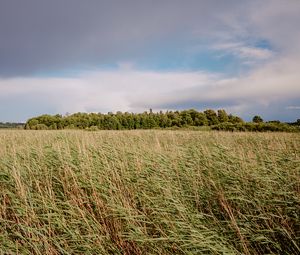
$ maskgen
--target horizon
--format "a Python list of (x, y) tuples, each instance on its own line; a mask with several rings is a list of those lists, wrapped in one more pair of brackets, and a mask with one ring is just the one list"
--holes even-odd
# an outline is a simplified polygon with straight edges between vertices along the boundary
[(25, 1), (0, 1), (0, 122), (26, 122), (29, 118), (44, 114), (58, 114), (81, 112), (143, 112), (151, 109), (155, 112), (160, 111), (194, 109), (201, 112), (207, 109), (223, 109), (248, 121), (255, 115), (260, 115), (265, 121), (278, 120), (285, 122), (293, 122), (300, 118), (300, 32), (298, 28), (300, 21), (300, 1), (260, 0), (246, 1), (230, 0), (226, 1), (166, 0), (158, 2), (131, 0), (122, 1), (112, 0), (91, 0), (88, 4), (79, 0)]
[[(20, 124), (25, 125), (29, 120), (37, 118), (44, 116), (49, 116), (53, 117), (56, 116), (60, 116), (61, 118), (65, 118), (78, 114), (87, 114), (108, 115), (113, 114), (111, 115), (125, 114), (142, 115), (146, 113), (147, 114), (161, 114), (174, 113), (179, 112), (179, 113), (187, 111), (187, 112), (191, 111), (195, 111), (201, 113), (205, 113), (205, 111), (209, 110), (213, 110), (218, 115), (219, 110), (223, 111), (225, 109), (206, 109), (202, 111), (198, 111), (198, 110), (192, 108), (188, 109), (176, 110), (167, 110), (163, 111), (161, 110), (157, 111), (153, 111), (153, 109), (149, 109), (142, 112), (130, 112), (126, 111), (126, 112), (119, 111), (103, 113), (104, 112), (72, 112), (74, 113), (67, 112), (63, 114), (61, 113), (57, 113), (49, 114), (45, 113), (40, 115), (34, 116), (29, 117), (27, 120), (18, 122), (12, 122), (8, 121), (4, 122), (5, 121), (0, 121), (0, 124)], [(271, 120), (266, 120), (262, 118), (263, 117), (258, 114), (254, 115), (248, 120), (246, 120), (237, 115), (233, 115), (232, 113), (228, 112), (225, 111), (226, 115), (229, 116), (238, 117), (242, 119), (240, 120), (247, 122), (245, 123), (249, 123), (254, 122), (254, 117), (258, 117), (261, 118), (263, 123), (273, 122), (277, 122), (278, 121), (281, 123), (292, 124), (298, 122), (299, 122), (300, 119), (296, 119), (293, 121), (280, 121), (275, 119)]]

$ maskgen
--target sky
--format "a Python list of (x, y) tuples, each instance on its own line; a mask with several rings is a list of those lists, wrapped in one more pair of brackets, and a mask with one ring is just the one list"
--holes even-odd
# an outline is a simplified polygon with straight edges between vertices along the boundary
[(151, 108), (153, 111), (168, 110), (196, 109), (202, 111), (206, 109), (224, 109), (228, 112), (238, 115), (248, 121), (258, 114), (266, 120), (294, 121), (300, 117), (300, 0), (292, 0), (122, 0), (0, 0), (0, 121), (24, 122), (31, 117), (43, 114), (61, 114), (77, 112), (114, 112), (119, 111), (142, 112)]

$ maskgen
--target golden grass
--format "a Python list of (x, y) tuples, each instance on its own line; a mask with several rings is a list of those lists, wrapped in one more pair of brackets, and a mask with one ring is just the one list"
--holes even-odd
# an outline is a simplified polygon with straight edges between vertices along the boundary
[(232, 133), (218, 132), (145, 130), (137, 131), (7, 131), (0, 131), (0, 254), (300, 254), (300, 135), (288, 133)]

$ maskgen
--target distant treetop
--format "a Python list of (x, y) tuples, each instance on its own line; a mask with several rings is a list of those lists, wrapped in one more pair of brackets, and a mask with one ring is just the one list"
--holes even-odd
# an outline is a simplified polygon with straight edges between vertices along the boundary
[(151, 108), (149, 112), (137, 113), (121, 112), (119, 111), (115, 113), (109, 112), (107, 114), (97, 113), (82, 113), (66, 114), (63, 116), (59, 114), (53, 115), (46, 114), (29, 119), (25, 125), (25, 129), (41, 130), (44, 129), (56, 130), (63, 129), (76, 129), (99, 130), (123, 130), (165, 128), (183, 128), (207, 126), (208, 129), (230, 131), (283, 131), (288, 132), (292, 131), (298, 132), (300, 126), (298, 122), (288, 124), (286, 123), (280, 123), (280, 121), (272, 121), (264, 123), (262, 118), (258, 115), (254, 116), (251, 123), (245, 123), (241, 117), (229, 114), (223, 109), (218, 110), (208, 109), (202, 112), (193, 109), (178, 111), (154, 112)]

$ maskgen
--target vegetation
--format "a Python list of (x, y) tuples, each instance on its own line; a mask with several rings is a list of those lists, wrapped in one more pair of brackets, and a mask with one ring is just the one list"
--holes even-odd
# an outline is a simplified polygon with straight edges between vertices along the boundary
[(26, 124), (26, 129), (82, 129), (91, 128), (112, 130), (129, 129), (146, 129), (159, 128), (176, 127), (199, 126), (203, 126), (217, 124), (219, 123), (218, 117), (215, 111), (211, 110), (208, 110), (203, 113), (194, 110), (178, 111), (173, 112), (173, 111), (155, 113), (154, 114), (150, 108), (150, 112), (138, 113), (139, 114), (125, 112), (127, 113), (118, 112), (115, 114), (111, 113), (105, 114), (97, 113), (77, 113), (65, 116), (57, 115), (52, 116), (50, 115), (43, 115), (29, 119)]
[(100, 130), (123, 130), (142, 129), (177, 128), (200, 127), (208, 126), (215, 130), (223, 130), (230, 131), (234, 130), (245, 131), (274, 131), (293, 132), (300, 131), (300, 123), (293, 125), (276, 121), (271, 122), (273, 123), (264, 123), (262, 118), (258, 116), (254, 116), (253, 123), (245, 123), (240, 117), (230, 114), (228, 115), (225, 110), (218, 110), (217, 112), (211, 109), (200, 112), (195, 110), (173, 111), (155, 113), (154, 114), (150, 108), (150, 112), (136, 113), (121, 112), (104, 114), (98, 113), (77, 113), (65, 116), (59, 115), (43, 115), (29, 119), (25, 125), (25, 129), (32, 129), (36, 130), (49, 129), (53, 130), (60, 129), (77, 129)]
[(280, 123), (272, 122), (264, 123), (260, 122), (256, 123), (255, 122), (251, 123), (238, 123), (234, 124), (230, 123), (226, 122), (228, 123), (221, 123), (217, 125), (212, 126), (211, 129), (215, 130), (232, 131), (242, 131), (263, 132), (300, 132), (300, 126), (296, 125), (290, 125), (286, 123)]
[(256, 115), (255, 115), (252, 120), (254, 123), (262, 123), (263, 121), (263, 120), (260, 116)]
[(157, 130), (84, 132), (79, 130), (57, 131), (25, 131), (1, 130), (0, 135), (0, 234), (0, 254), (187, 254), (300, 254), (300, 135), (295, 133), (245, 133), (177, 131)]
[(5, 122), (0, 122), (0, 129), (6, 128), (11, 129), (22, 129), (26, 126), (25, 125), (24, 123), (15, 123), (7, 122), (3, 123)]

